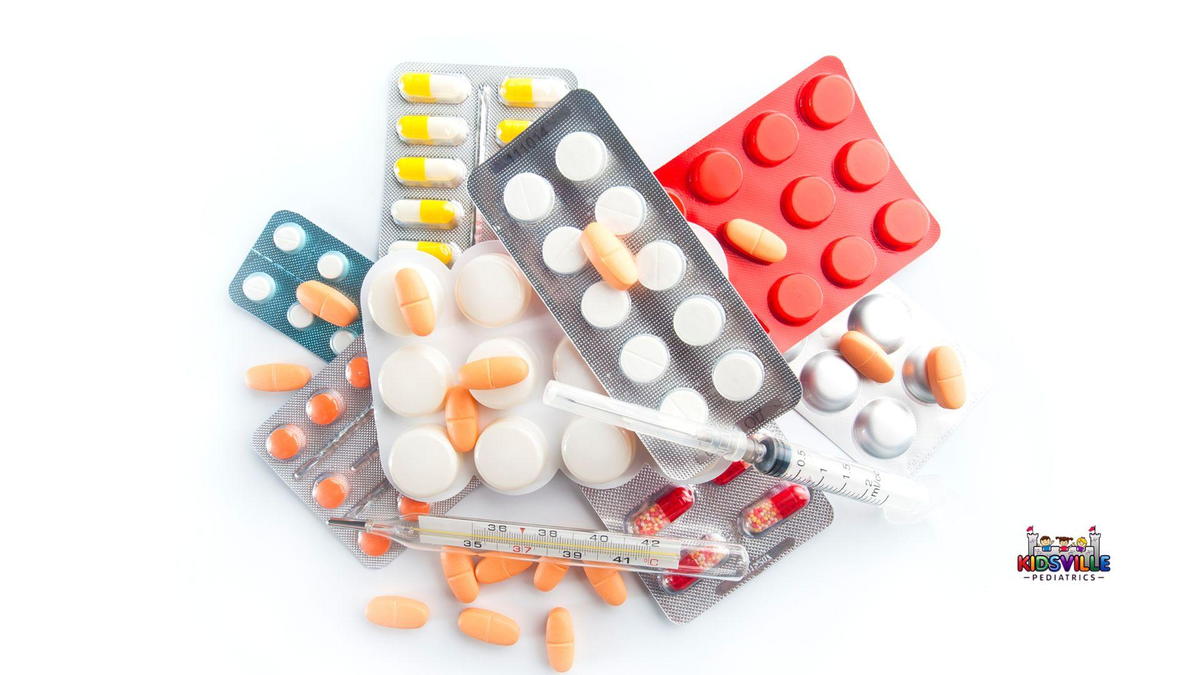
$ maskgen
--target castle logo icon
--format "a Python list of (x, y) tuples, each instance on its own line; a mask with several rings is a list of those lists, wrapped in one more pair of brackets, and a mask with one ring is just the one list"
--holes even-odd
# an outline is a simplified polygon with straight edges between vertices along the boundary
[(1094, 581), (1102, 578), (1111, 571), (1111, 556), (1101, 553), (1101, 534), (1093, 524), (1088, 530), (1086, 536), (1052, 536), (1038, 533), (1032, 525), (1026, 529), (1027, 553), (1017, 556), (1017, 570), (1024, 578), (1036, 581)]

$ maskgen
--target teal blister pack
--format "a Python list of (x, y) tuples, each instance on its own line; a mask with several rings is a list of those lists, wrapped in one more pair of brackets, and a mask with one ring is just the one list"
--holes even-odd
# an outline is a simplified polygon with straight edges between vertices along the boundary
[[(358, 300), (363, 279), (372, 264), (369, 259), (299, 214), (284, 209), (272, 215), (239, 268), (229, 286), (229, 296), (238, 305), (311, 351), (325, 361), (330, 361), (362, 333), (361, 311)], [(319, 282), (342, 296), (358, 309), (346, 325), (335, 325), (315, 314), (312, 300), (307, 307), (298, 300), (297, 289), (306, 282)]]

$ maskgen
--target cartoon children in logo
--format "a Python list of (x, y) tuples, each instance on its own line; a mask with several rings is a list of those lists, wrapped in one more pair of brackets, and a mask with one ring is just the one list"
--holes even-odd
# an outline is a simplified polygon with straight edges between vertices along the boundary
[(1053, 549), (1051, 545), (1052, 541), (1051, 537), (1044, 535), (1040, 537), (1038, 542), (1043, 552), (1049, 552)]
[(1088, 545), (1088, 541), (1083, 537), (1078, 537), (1075, 542), (1075, 547), (1076, 551), (1082, 553)]
[(1058, 543), (1060, 552), (1068, 552), (1070, 548), (1071, 543), (1073, 542), (1073, 538), (1060, 536), (1055, 538)]

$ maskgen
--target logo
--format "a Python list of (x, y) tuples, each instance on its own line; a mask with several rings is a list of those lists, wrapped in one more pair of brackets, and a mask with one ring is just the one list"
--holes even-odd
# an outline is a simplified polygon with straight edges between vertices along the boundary
[(1040, 534), (1030, 525), (1026, 530), (1027, 540), (1027, 554), (1017, 556), (1017, 570), (1024, 578), (1036, 581), (1093, 581), (1103, 578), (1112, 569), (1110, 556), (1101, 554), (1101, 533), (1092, 525), (1085, 536), (1052, 536)]

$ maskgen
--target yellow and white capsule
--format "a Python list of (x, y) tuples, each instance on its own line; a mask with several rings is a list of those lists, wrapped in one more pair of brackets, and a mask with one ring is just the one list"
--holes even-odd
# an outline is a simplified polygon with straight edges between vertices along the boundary
[(499, 96), (504, 103), (513, 107), (551, 107), (568, 93), (568, 85), (560, 78), (543, 78), (509, 77), (504, 80), (499, 89)]
[(406, 186), (421, 187), (457, 187), (465, 179), (467, 172), (466, 165), (459, 159), (416, 157), (402, 157), (397, 160), (394, 166), (394, 173), (397, 181)]
[(455, 104), (463, 102), (471, 92), (471, 86), (469, 81), (464, 75), (420, 72), (407, 72), (402, 74), (398, 80), (399, 89), (405, 100), (414, 103), (432, 103)]
[(440, 242), (418, 241), (398, 240), (389, 245), (388, 253), (392, 253), (401, 250), (417, 250), (432, 255), (448, 267), (452, 265), (461, 253), (461, 249), (457, 244)]
[(397, 225), (404, 226), (422, 226), (438, 229), (450, 229), (459, 224), (463, 214), (463, 206), (458, 200), (414, 199), (400, 199), (393, 203), (391, 209), (392, 218)]
[(528, 120), (512, 119), (501, 120), (497, 125), (496, 130), (496, 136), (497, 140), (500, 145), (506, 145), (527, 128), (529, 127), (532, 122)]
[(459, 117), (415, 115), (407, 115), (400, 118), (396, 124), (396, 132), (404, 142), (416, 145), (434, 145), (451, 146), (463, 144), (468, 135), (468, 125), (465, 119)]

